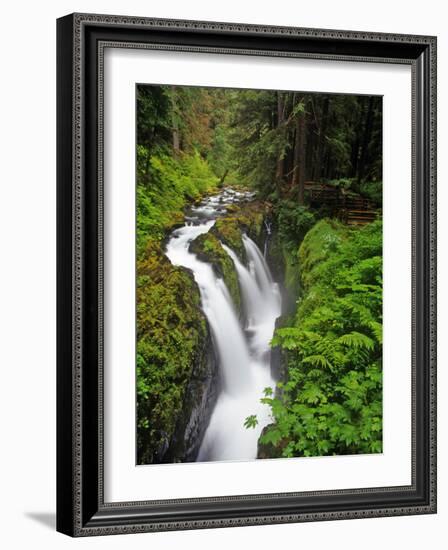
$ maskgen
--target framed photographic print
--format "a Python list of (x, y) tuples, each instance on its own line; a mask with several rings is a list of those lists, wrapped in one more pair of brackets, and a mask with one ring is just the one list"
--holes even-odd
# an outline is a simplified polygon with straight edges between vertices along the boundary
[(436, 282), (435, 278), (436, 122), (436, 38), (432, 37), (80, 14), (58, 19), (58, 451), (57, 530), (77, 536), (432, 513), (436, 512)]

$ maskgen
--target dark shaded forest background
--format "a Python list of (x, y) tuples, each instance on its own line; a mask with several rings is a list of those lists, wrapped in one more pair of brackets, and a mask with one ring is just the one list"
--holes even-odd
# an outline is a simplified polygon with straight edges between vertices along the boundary
[[(186, 275), (171, 266), (163, 253), (163, 240), (171, 229), (183, 221), (185, 206), (226, 185), (254, 189), (274, 229), (270, 250), (270, 263), (285, 290), (287, 306), (279, 321), (272, 344), (280, 358), (281, 379), (275, 392), (260, 396), (272, 409), (273, 422), (261, 436), (259, 457), (302, 456), (380, 452), (382, 448), (382, 124), (382, 97), (275, 91), (219, 89), (172, 86), (137, 86), (137, 327), (138, 463), (158, 461), (168, 448), (183, 411), (185, 393), (197, 347), (204, 338), (203, 320), (197, 313), (199, 299)], [(258, 420), (248, 415), (247, 430)]]

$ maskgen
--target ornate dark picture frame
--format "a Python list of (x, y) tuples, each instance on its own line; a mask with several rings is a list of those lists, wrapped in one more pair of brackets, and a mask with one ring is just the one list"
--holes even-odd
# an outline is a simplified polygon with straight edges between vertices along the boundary
[[(58, 321), (57, 422), (57, 530), (72, 536), (80, 536), (292, 522), (436, 513), (436, 137), (436, 37), (187, 21), (164, 20), (104, 15), (72, 14), (57, 21), (57, 140)], [(305, 493), (288, 493), (156, 501), (134, 502), (108, 503), (104, 501), (103, 480), (103, 317), (102, 270), (103, 252), (102, 107), (103, 51), (109, 45), (128, 48), (149, 48), (188, 51), (369, 62), (409, 64), (412, 68), (412, 150), (412, 250), (413, 297), (412, 342), (412, 435), (412, 485), (404, 486)]]

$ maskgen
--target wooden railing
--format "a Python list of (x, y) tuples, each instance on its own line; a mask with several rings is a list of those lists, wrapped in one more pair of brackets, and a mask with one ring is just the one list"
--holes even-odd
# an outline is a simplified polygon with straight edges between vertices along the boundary
[(350, 194), (339, 188), (331, 186), (327, 184), (316, 182), (305, 182), (305, 195), (308, 201), (311, 206), (320, 206), (324, 205), (330, 207), (336, 216), (349, 225), (363, 225), (371, 222), (375, 220), (377, 216), (377, 209), (374, 203), (370, 200), (359, 195)]

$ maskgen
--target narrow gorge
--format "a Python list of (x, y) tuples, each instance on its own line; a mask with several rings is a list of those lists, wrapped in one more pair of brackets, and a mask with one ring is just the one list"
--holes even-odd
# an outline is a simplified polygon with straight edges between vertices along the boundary
[[(173, 231), (166, 245), (166, 254), (172, 264), (190, 270), (200, 291), (201, 305), (211, 331), (213, 352), (217, 360), (218, 369), (213, 384), (219, 387), (209, 387), (208, 393), (215, 395), (215, 403), (202, 420), (203, 424), (197, 431), (201, 439), (196, 460), (205, 461), (253, 459), (257, 457), (258, 439), (262, 430), (270, 421), (270, 408), (259, 401), (266, 387), (274, 389), (276, 382), (271, 374), (270, 361), (270, 341), (273, 335), (276, 320), (281, 313), (281, 298), (278, 286), (273, 280), (267, 263), (257, 244), (238, 224), (238, 219), (228, 212), (239, 208), (243, 214), (248, 211), (253, 197), (251, 193), (233, 190), (230, 186), (218, 194), (207, 198), (189, 209), (184, 226)], [(221, 257), (227, 254), (237, 275), (237, 281), (229, 281), (229, 266), (224, 274), (219, 262), (213, 262), (213, 247), (215, 252), (221, 248)], [(247, 417), (254, 413), (259, 421), (254, 429), (247, 429), (244, 424)], [(263, 218), (258, 214), (258, 237), (264, 231)], [(234, 224), (232, 236), (236, 243), (227, 235), (227, 245), (224, 241), (227, 231)], [(212, 245), (201, 237), (209, 234)], [(221, 223), (215, 228), (218, 218)]]

